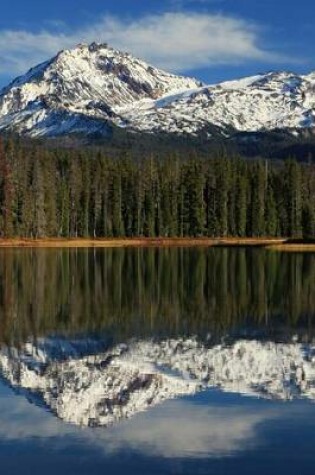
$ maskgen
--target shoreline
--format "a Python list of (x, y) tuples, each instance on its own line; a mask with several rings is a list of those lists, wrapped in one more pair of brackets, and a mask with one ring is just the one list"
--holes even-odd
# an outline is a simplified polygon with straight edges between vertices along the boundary
[(92, 248), (160, 248), (183, 247), (187, 248), (192, 247), (260, 247), (271, 251), (282, 252), (315, 252), (315, 243), (291, 240), (287, 238), (189, 238), (99, 238), (95, 239), (75, 238), (68, 239), (64, 238), (46, 238), (34, 239), (14, 238), (6, 239), (2, 238), (0, 241), (0, 249), (21, 248), (31, 248), (64, 249), (71, 248), (75, 249)]
[[(74, 238), (69, 239), (57, 238), (29, 239), (19, 238), (14, 238), (10, 239), (0, 239), (0, 248), (87, 248), (91, 247), (100, 248), (146, 247), (239, 247), (245, 246), (256, 247), (269, 247), (276, 248), (286, 246), (292, 246), (292, 244), (288, 244), (286, 239), (254, 238), (220, 238), (216, 239), (212, 238), (112, 238), (96, 239)], [(315, 250), (315, 244), (313, 246)]]

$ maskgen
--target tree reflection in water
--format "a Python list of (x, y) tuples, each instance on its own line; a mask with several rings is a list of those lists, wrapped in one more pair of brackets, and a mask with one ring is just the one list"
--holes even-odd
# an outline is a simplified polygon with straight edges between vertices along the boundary
[(295, 333), (308, 340), (313, 336), (312, 330), (315, 313), (315, 254), (276, 253), (260, 249), (232, 248), (188, 249), (179, 248), (170, 249), (134, 249), (13, 249), (0, 251), (0, 335), (3, 343), (16, 346), (31, 336), (35, 338), (55, 334), (67, 336), (101, 333), (111, 337), (115, 343), (131, 338), (193, 336), (219, 338), (223, 335), (249, 335), (257, 333), (282, 340)]

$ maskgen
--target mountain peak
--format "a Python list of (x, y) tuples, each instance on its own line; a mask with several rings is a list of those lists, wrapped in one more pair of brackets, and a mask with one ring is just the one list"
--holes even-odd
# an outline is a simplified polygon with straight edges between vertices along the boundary
[(107, 43), (101, 43), (93, 42), (91, 43), (80, 43), (76, 44), (73, 48), (69, 48), (65, 49), (59, 51), (55, 57), (57, 58), (64, 55), (70, 55), (84, 53), (88, 54), (89, 53), (97, 53), (102, 50), (102, 51), (115, 52), (118, 54), (125, 54), (121, 52), (120, 52), (112, 47)]
[[(143, 99), (156, 99), (166, 94), (181, 90), (188, 90), (201, 84), (196, 80), (171, 74), (153, 67), (129, 54), (115, 50), (106, 44), (91, 43), (78, 45), (74, 48), (61, 51), (52, 59), (32, 69), (25, 75), (18, 78), (0, 93), (0, 129), (14, 129), (21, 133), (26, 133), (34, 136), (41, 135), (55, 135), (81, 131), (80, 122), (84, 119), (84, 133), (86, 129), (86, 122), (93, 120), (93, 132), (96, 119), (100, 121), (100, 129), (104, 129), (105, 122), (116, 116), (114, 108), (129, 105)], [(59, 123), (52, 127), (51, 113), (58, 115), (58, 121), (62, 115), (62, 127)]]

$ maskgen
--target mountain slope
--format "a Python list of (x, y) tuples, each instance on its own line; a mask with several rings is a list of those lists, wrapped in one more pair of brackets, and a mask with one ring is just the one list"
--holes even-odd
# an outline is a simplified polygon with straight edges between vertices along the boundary
[(209, 86), (205, 86), (197, 80), (173, 75), (157, 69), (130, 55), (113, 49), (107, 46), (95, 44), (80, 45), (73, 49), (60, 52), (56, 57), (32, 69), (25, 75), (18, 78), (0, 92), (0, 130), (9, 130), (35, 137), (68, 135), (72, 133), (88, 134), (95, 133), (106, 136), (112, 126), (133, 131), (149, 133), (161, 133), (194, 136), (205, 135), (208, 139), (219, 135), (224, 138), (240, 132), (267, 132), (277, 130), (285, 130), (295, 134), (305, 130), (312, 131), (315, 124), (315, 73), (303, 76), (287, 72), (275, 72)]

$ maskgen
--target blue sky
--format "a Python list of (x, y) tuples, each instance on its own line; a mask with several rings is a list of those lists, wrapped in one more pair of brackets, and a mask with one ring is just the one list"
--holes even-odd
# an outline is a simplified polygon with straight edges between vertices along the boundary
[(0, 19), (0, 85), (4, 85), (11, 79), (24, 72), (30, 67), (53, 56), (58, 50), (71, 47), (80, 42), (108, 42), (113, 46), (130, 52), (157, 66), (179, 73), (193, 75), (209, 83), (271, 70), (287, 69), (299, 72), (308, 72), (315, 69), (315, 44), (313, 31), (315, 19), (315, 0), (214, 0), (57, 0), (46, 2), (39, 0), (3, 0)]

